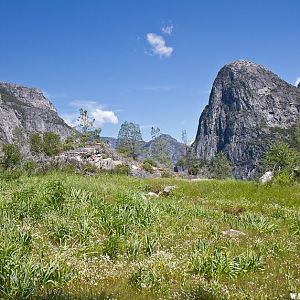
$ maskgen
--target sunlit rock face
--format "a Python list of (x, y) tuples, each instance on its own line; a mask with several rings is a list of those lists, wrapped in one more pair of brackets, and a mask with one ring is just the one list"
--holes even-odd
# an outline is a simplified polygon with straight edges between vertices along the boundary
[(31, 133), (36, 132), (43, 133), (49, 131), (56, 132), (63, 138), (71, 134), (72, 130), (58, 114), (54, 106), (43, 94), (39, 89), (24, 87), (9, 83), (0, 82), (0, 140), (5, 143), (11, 143), (17, 140), (22, 140), (26, 141)]
[(232, 163), (234, 168), (233, 171), (236, 178), (252, 178), (256, 175), (258, 162), (261, 158), (263, 153), (270, 142), (276, 138), (272, 132), (272, 128), (288, 128), (294, 124), (299, 118), (300, 104), (300, 90), (296, 87), (287, 83), (276, 75), (262, 66), (256, 64), (245, 60), (239, 60), (232, 63), (225, 65), (219, 72), (213, 84), (209, 99), (209, 103), (203, 111), (200, 117), (196, 138), (193, 144), (193, 147), (198, 157), (210, 160), (220, 151), (225, 152)]

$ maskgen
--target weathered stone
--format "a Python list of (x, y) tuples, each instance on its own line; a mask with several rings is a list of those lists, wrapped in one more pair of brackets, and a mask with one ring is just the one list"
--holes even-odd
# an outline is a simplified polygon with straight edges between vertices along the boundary
[(158, 198), (159, 196), (159, 195), (153, 192), (150, 192), (146, 194), (151, 197), (154, 197)]
[(171, 186), (166, 186), (163, 191), (162, 194), (166, 196), (170, 195), (172, 191), (177, 187), (173, 185), (169, 185)]
[(273, 179), (274, 173), (272, 171), (269, 171), (265, 172), (265, 174), (260, 178), (260, 182), (263, 184), (265, 184), (269, 182)]
[(198, 131), (193, 146), (198, 158), (210, 160), (220, 151), (226, 153), (234, 167), (233, 171), (236, 178), (252, 178), (256, 176), (258, 159), (260, 159), (270, 143), (274, 141), (278, 136), (274, 133), (272, 129), (279, 128), (288, 128), (299, 120), (300, 102), (300, 89), (282, 80), (278, 76), (261, 66), (244, 60), (239, 60), (224, 66), (219, 72), (214, 82), (209, 99), (209, 103), (202, 112), (199, 122)]

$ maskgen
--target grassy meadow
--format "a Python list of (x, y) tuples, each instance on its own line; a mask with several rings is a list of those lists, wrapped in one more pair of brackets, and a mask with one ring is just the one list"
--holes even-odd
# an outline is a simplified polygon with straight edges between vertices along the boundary
[[(89, 177), (73, 174), (54, 173), (43, 176), (23, 177), (14, 181), (0, 181), (0, 299), (204, 299), (289, 299), (289, 290), (300, 291), (300, 185), (284, 186), (262, 186), (257, 183), (228, 180), (220, 181), (213, 180), (195, 181), (168, 178), (152, 179), (142, 179), (113, 175), (100, 175)], [(169, 196), (150, 197), (146, 193), (162, 191), (166, 185), (176, 185), (173, 191)], [(221, 232), (230, 228), (241, 231), (246, 234), (233, 237), (225, 235)]]

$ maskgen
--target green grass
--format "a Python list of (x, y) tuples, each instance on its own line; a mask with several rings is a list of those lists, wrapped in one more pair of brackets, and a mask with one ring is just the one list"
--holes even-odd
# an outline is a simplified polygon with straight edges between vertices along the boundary
[[(0, 299), (288, 299), (290, 289), (300, 292), (300, 185), (284, 186), (262, 186), (254, 182), (228, 181), (188, 181), (168, 178), (158, 179), (139, 179), (123, 176), (102, 175), (91, 177), (58, 173), (43, 176), (23, 177), (15, 181), (0, 181)], [(160, 192), (168, 184), (177, 186), (171, 195), (149, 198), (147, 192)], [(246, 234), (234, 238), (222, 235), (223, 231), (231, 228), (242, 231)]]

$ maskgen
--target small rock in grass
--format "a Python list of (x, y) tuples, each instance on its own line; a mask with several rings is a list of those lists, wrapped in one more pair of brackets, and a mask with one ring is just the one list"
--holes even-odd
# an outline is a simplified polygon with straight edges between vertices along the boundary
[(225, 235), (232, 236), (234, 237), (235, 236), (246, 235), (246, 234), (240, 231), (232, 229), (224, 231), (221, 232)]
[(175, 189), (175, 186), (173, 186), (169, 185), (171, 186), (166, 186), (163, 191), (162, 194), (166, 196), (170, 195), (173, 189)]
[(263, 184), (265, 184), (271, 181), (272, 180), (274, 175), (272, 171), (268, 171), (260, 178), (260, 182)]
[(149, 192), (147, 195), (151, 197), (159, 197), (159, 195), (153, 192)]

